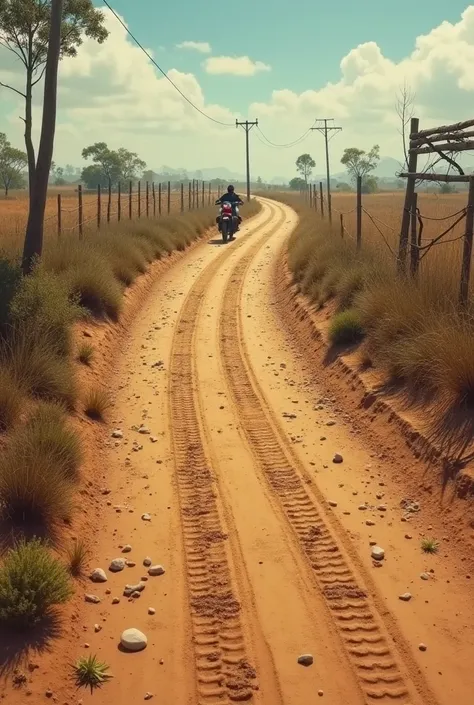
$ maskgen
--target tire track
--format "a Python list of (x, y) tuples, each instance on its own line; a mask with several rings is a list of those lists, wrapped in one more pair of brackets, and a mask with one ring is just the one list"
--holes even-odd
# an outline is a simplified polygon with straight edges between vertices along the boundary
[[(170, 415), (175, 467), (182, 520), (183, 539), (195, 657), (195, 667), (199, 705), (218, 703), (224, 705), (233, 702), (250, 701), (258, 688), (255, 669), (248, 661), (240, 613), (241, 607), (232, 578), (232, 559), (227, 544), (218, 491), (205, 449), (199, 411), (195, 396), (195, 377), (193, 351), (195, 327), (207, 287), (224, 262), (247, 241), (244, 237), (233, 247), (228, 247), (203, 271), (194, 284), (185, 301), (176, 326), (171, 353), (169, 393)], [(276, 209), (270, 204), (268, 217), (252, 234), (266, 227), (275, 216)], [(281, 226), (279, 222), (272, 231)]]
[(299, 461), (281, 433), (264, 400), (248, 359), (243, 340), (240, 304), (246, 273), (256, 253), (271, 238), (271, 234), (256, 242), (236, 264), (225, 290), (220, 318), (220, 349), (224, 368), (242, 426), (259, 467), (294, 531), (301, 547), (311, 566), (318, 587), (323, 595), (337, 631), (354, 670), (367, 703), (410, 705), (425, 703), (435, 704), (435, 700), (421, 677), (412, 669), (407, 669), (399, 651), (389, 636), (363, 581), (350, 562), (319, 503), (307, 487)]

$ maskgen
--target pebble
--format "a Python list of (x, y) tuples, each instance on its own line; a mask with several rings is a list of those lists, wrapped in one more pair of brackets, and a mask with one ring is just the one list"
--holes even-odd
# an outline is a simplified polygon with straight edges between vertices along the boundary
[(120, 599), (116, 597), (114, 599), (113, 597), (112, 603), (113, 605), (118, 604), (120, 603)]
[(101, 631), (102, 630), (102, 626), (98, 624), (96, 624), (95, 623), (94, 628), (95, 633), (97, 633)]
[(144, 697), (144, 701), (145, 700), (147, 701), (152, 699), (153, 698), (153, 694), (149, 692), (147, 692)]
[(408, 534), (405, 534), (405, 539), (410, 540), (412, 539), (412, 535)]
[(377, 505), (377, 510), (380, 511), (384, 512), (388, 510), (387, 509), (386, 505), (379, 505), (378, 507)]
[(343, 461), (343, 456), (337, 453), (336, 453), (333, 458), (333, 463), (337, 464), (341, 464)]
[(148, 614), (151, 615), (155, 615), (156, 611), (155, 608), (150, 607), (149, 609), (148, 607)]
[(298, 659), (298, 664), (302, 665), (306, 667), (310, 666), (313, 664), (314, 660), (313, 656), (310, 654), (303, 654), (305, 655), (301, 655)]
[(134, 593), (143, 591), (145, 588), (145, 584), (141, 582), (139, 584), (133, 585), (127, 584), (124, 589), (124, 596), (128, 597), (132, 595)]
[(164, 574), (165, 573), (165, 569), (160, 565), (153, 565), (155, 566), (151, 566), (148, 570), (148, 574), (151, 576), (159, 576)]
[(146, 648), (147, 644), (147, 637), (142, 632), (135, 628), (129, 628), (122, 633), (120, 641), (122, 646), (125, 650), (134, 652), (142, 650)]
[(360, 504), (362, 505), (359, 505), (358, 509), (361, 511), (363, 511), (367, 510), (368, 507), (364, 504)]
[(404, 594), (399, 595), (399, 599), (406, 602), (410, 601), (412, 597), (411, 593), (407, 592), (403, 593)]
[(129, 560), (128, 559), (125, 563), (127, 567), (132, 568), (136, 566), (136, 562)]
[(145, 426), (141, 426), (138, 430), (138, 433), (145, 435), (149, 435), (151, 433), (149, 429)]
[(143, 521), (151, 521), (151, 515), (148, 513), (144, 513), (146, 514), (143, 514), (141, 518), (142, 518)]
[(53, 696), (53, 690), (52, 692), (49, 688), (45, 693), (45, 694), (47, 698), (52, 698)]
[(333, 501), (329, 501), (328, 503), (330, 507), (337, 507), (337, 502)]
[(424, 643), (420, 643), (418, 649), (423, 652), (427, 651), (427, 647)]
[(117, 439), (122, 439), (123, 437), (123, 433), (121, 430), (117, 429), (112, 432), (111, 437)]
[(318, 690), (318, 696), (321, 697), (324, 695), (324, 691), (322, 690)]
[(132, 551), (132, 547), (129, 543), (122, 548), (122, 553), (128, 553)]
[(326, 426), (331, 427), (336, 425), (336, 422), (333, 420), (331, 420), (326, 423)]
[(97, 568), (91, 573), (90, 578), (91, 581), (96, 583), (100, 583), (107, 582), (107, 576), (104, 570), (100, 568)]
[(152, 559), (148, 557), (146, 557), (143, 561), (143, 565), (146, 567), (148, 567), (152, 565)]
[(369, 526), (375, 526), (375, 522), (371, 520), (366, 520), (366, 525)]
[(118, 558), (113, 560), (110, 564), (109, 569), (112, 572), (119, 572), (125, 569), (125, 560), (122, 558)]
[(85, 601), (89, 603), (97, 604), (101, 602), (101, 599), (97, 596), (90, 594), (85, 594)]
[(372, 548), (371, 555), (374, 560), (380, 561), (384, 559), (385, 553), (384, 549), (378, 546), (373, 546)]
[(427, 573), (425, 572), (420, 574), (420, 578), (423, 580), (428, 580), (430, 579), (430, 575)]

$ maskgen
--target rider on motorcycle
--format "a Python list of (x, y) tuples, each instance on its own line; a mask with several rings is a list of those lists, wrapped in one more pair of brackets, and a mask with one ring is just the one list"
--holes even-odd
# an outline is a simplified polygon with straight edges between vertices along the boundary
[[(234, 215), (237, 215), (238, 219), (238, 224), (237, 230), (239, 230), (240, 223), (242, 222), (242, 218), (236, 211), (237, 206), (244, 204), (241, 197), (236, 194), (233, 185), (229, 185), (227, 188), (227, 192), (220, 197), (220, 198), (216, 200), (216, 205), (220, 205), (224, 202), (228, 202), (231, 203)], [(216, 217), (216, 223), (219, 224), (220, 216)]]

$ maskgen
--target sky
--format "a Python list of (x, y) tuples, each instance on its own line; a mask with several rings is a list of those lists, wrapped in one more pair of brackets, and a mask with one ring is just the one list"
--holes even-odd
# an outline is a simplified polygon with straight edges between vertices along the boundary
[[(164, 165), (191, 170), (221, 166), (242, 173), (245, 169), (245, 135), (235, 127), (235, 119), (259, 119), (259, 130), (252, 129), (250, 143), (253, 176), (268, 179), (277, 176), (293, 177), (297, 155), (308, 151), (316, 161), (316, 173), (324, 172), (324, 143), (319, 132), (309, 132), (304, 140), (288, 148), (271, 147), (266, 140), (282, 145), (296, 140), (319, 118), (334, 118), (343, 129), (330, 141), (332, 172), (341, 171), (340, 159), (346, 146), (367, 149), (379, 143), (381, 154), (401, 159), (400, 122), (394, 105), (404, 84), (415, 94), (414, 109), (422, 128), (474, 118), (474, 5), (464, 0), (397, 0), (396, 4), (381, 0), (339, 0), (330, 3), (320, 0), (241, 0), (235, 4), (207, 0), (199, 4), (189, 0), (163, 5), (155, 0), (113, 0), (110, 4), (171, 79), (205, 114), (229, 126), (220, 126), (197, 113), (156, 70), (101, 1), (96, 0), (110, 34), (104, 45), (85, 38), (76, 58), (63, 59), (60, 69), (57, 128), (54, 159), (59, 164), (82, 165), (81, 151), (87, 145), (103, 140), (113, 149), (121, 146), (138, 153), (151, 169)], [(12, 92), (0, 86), (0, 128), (15, 146), (22, 147), (22, 101)], [(24, 78), (19, 60), (0, 46), (0, 80), (21, 89)], [(40, 129), (42, 90), (40, 83), (35, 95), (34, 118), (36, 139)]]

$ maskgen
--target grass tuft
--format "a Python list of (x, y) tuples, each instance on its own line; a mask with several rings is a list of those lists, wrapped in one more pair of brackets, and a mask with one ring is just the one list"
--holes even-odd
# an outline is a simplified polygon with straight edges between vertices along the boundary
[(69, 571), (74, 577), (78, 577), (83, 574), (90, 554), (88, 544), (82, 539), (76, 539), (66, 551), (68, 562)]
[(86, 365), (90, 365), (94, 354), (94, 347), (89, 343), (83, 342), (79, 348), (78, 353), (78, 360), (82, 363)]
[(423, 538), (421, 542), (421, 546), (423, 553), (434, 554), (438, 553), (439, 549), (439, 542), (434, 538)]
[(53, 557), (43, 542), (37, 538), (28, 542), (22, 539), (14, 548), (9, 550), (0, 568), (0, 623), (19, 628), (30, 628), (46, 617), (52, 608), (67, 601), (73, 593), (67, 571), (60, 561)]
[(8, 430), (16, 423), (19, 418), (23, 395), (18, 385), (7, 369), (0, 369), (0, 432)]
[(353, 309), (348, 309), (335, 315), (332, 320), (329, 329), (329, 339), (332, 344), (348, 344), (356, 342), (362, 339), (364, 335), (364, 330), (358, 312)]
[(94, 420), (103, 421), (108, 411), (112, 404), (112, 400), (108, 391), (102, 388), (94, 387), (89, 390), (84, 400), (84, 409), (87, 416)]
[(104, 662), (100, 662), (95, 654), (80, 658), (73, 666), (76, 680), (76, 686), (81, 687), (90, 688), (92, 693), (94, 689), (99, 688), (112, 678), (112, 675), (108, 673), (110, 667)]

